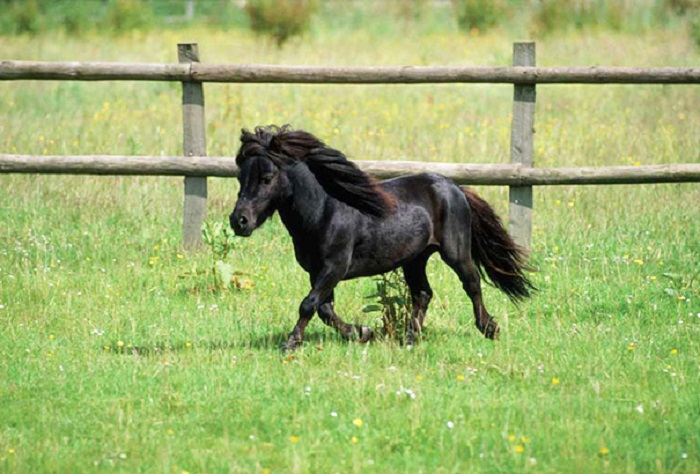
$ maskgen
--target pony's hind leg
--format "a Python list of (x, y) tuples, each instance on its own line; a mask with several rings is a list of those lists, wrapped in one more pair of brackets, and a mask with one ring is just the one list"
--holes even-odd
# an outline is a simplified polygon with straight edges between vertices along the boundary
[(468, 243), (465, 245), (460, 245), (456, 248), (451, 245), (444, 246), (440, 253), (441, 257), (455, 272), (462, 283), (462, 287), (472, 301), (472, 305), (474, 308), (474, 318), (476, 322), (476, 326), (483, 335), (489, 339), (495, 339), (498, 335), (499, 330), (498, 325), (491, 316), (484, 305), (484, 301), (481, 295), (481, 277), (471, 258), (471, 248)]
[(472, 301), (476, 325), (479, 330), (486, 338), (493, 339), (497, 337), (500, 328), (485, 308), (482, 297), (480, 275), (472, 258), (472, 216), (465, 195), (461, 189), (456, 186), (452, 188), (445, 206), (449, 211), (445, 216), (442, 231), (440, 253), (441, 257), (457, 274), (462, 284), (464, 290)]
[(481, 287), (481, 279), (479, 274), (471, 259), (456, 261), (447, 259), (443, 256), (447, 263), (458, 275), (465, 291), (470, 298), (472, 302), (476, 325), (479, 330), (486, 338), (493, 339), (497, 337), (500, 330), (498, 325), (488, 312), (483, 302)]
[(327, 325), (335, 329), (345, 340), (357, 340), (361, 342), (368, 342), (374, 338), (373, 332), (369, 327), (365, 326), (349, 324), (345, 322), (335, 313), (334, 306), (334, 297), (332, 293), (319, 307), (318, 314), (322, 321)]
[(403, 266), (403, 270), (405, 279), (410, 291), (412, 300), (412, 313), (409, 320), (406, 325), (406, 337), (405, 344), (408, 346), (414, 344), (416, 337), (421, 334), (428, 306), (432, 298), (433, 294), (425, 271), (428, 258), (432, 252), (427, 252), (415, 260)]
[(472, 301), (476, 325), (479, 330), (486, 338), (493, 339), (497, 337), (500, 330), (498, 325), (488, 312), (483, 302), (481, 289), (480, 276), (475, 266), (470, 260), (465, 266), (466, 270), (458, 270), (458, 274), (461, 271), (466, 277), (459, 276), (466, 291)]

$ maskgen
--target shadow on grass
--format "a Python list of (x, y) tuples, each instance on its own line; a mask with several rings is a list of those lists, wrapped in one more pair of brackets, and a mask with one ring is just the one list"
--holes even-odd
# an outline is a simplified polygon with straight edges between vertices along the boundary
[[(155, 342), (151, 344), (127, 344), (113, 343), (103, 346), (102, 350), (108, 352), (120, 355), (155, 356), (171, 353), (184, 353), (188, 351), (205, 349), (214, 352), (234, 350), (258, 350), (262, 352), (277, 351), (284, 354), (283, 345), (288, 339), (288, 332), (277, 332), (264, 335), (259, 335), (248, 340), (212, 340), (208, 341), (204, 340), (193, 342), (180, 341), (173, 343), (163, 343)], [(306, 332), (304, 340), (304, 347), (314, 347), (324, 343), (343, 344), (348, 343), (334, 332), (320, 329), (322, 330), (310, 330)]]
[[(104, 351), (115, 354), (122, 355), (142, 356), (146, 357), (177, 353), (184, 353), (188, 351), (205, 349), (211, 352), (219, 352), (235, 350), (250, 350), (264, 352), (278, 352), (282, 355), (286, 353), (282, 348), (288, 337), (288, 333), (280, 331), (263, 335), (258, 335), (248, 340), (202, 340), (194, 342), (180, 341), (173, 343), (136, 344), (138, 345), (114, 343), (102, 347)], [(325, 346), (331, 346), (354, 344), (360, 346), (364, 344), (354, 341), (348, 341), (344, 339), (333, 330), (320, 328), (307, 330), (302, 347), (298, 351), (310, 348), (321, 349)], [(428, 328), (424, 330), (422, 341), (419, 344), (438, 344), (446, 338), (463, 336), (463, 333), (441, 328)], [(392, 344), (403, 345), (401, 341), (384, 335), (378, 330), (378, 335), (371, 343), (376, 344)]]

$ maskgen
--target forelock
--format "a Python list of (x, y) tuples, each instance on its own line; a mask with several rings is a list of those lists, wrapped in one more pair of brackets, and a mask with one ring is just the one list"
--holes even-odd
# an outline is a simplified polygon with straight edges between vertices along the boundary
[(241, 132), (241, 146), (236, 157), (236, 162), (239, 167), (249, 158), (253, 156), (264, 156), (270, 159), (278, 165), (282, 164), (278, 153), (273, 152), (272, 147), (273, 140), (277, 137), (288, 132), (289, 126), (287, 125), (280, 127), (272, 125), (266, 126), (258, 126), (251, 132), (243, 128)]

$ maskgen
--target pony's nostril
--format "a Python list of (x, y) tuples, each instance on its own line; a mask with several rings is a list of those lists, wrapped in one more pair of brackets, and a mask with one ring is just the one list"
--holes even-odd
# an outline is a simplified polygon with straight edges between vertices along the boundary
[(244, 216), (240, 216), (239, 220), (238, 221), (239, 225), (244, 226), (248, 223), (248, 219)]

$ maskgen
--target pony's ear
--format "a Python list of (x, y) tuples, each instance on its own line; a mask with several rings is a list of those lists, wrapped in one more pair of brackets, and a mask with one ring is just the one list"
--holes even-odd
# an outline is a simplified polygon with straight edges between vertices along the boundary
[(244, 143), (252, 140), (250, 139), (255, 136), (255, 135), (245, 128), (241, 128), (240, 142)]
[(270, 137), (265, 147), (267, 156), (275, 162), (278, 166), (282, 166), (290, 164), (298, 158), (294, 153), (293, 147), (290, 146), (289, 135), (287, 132), (286, 127), (276, 128), (277, 132)]

